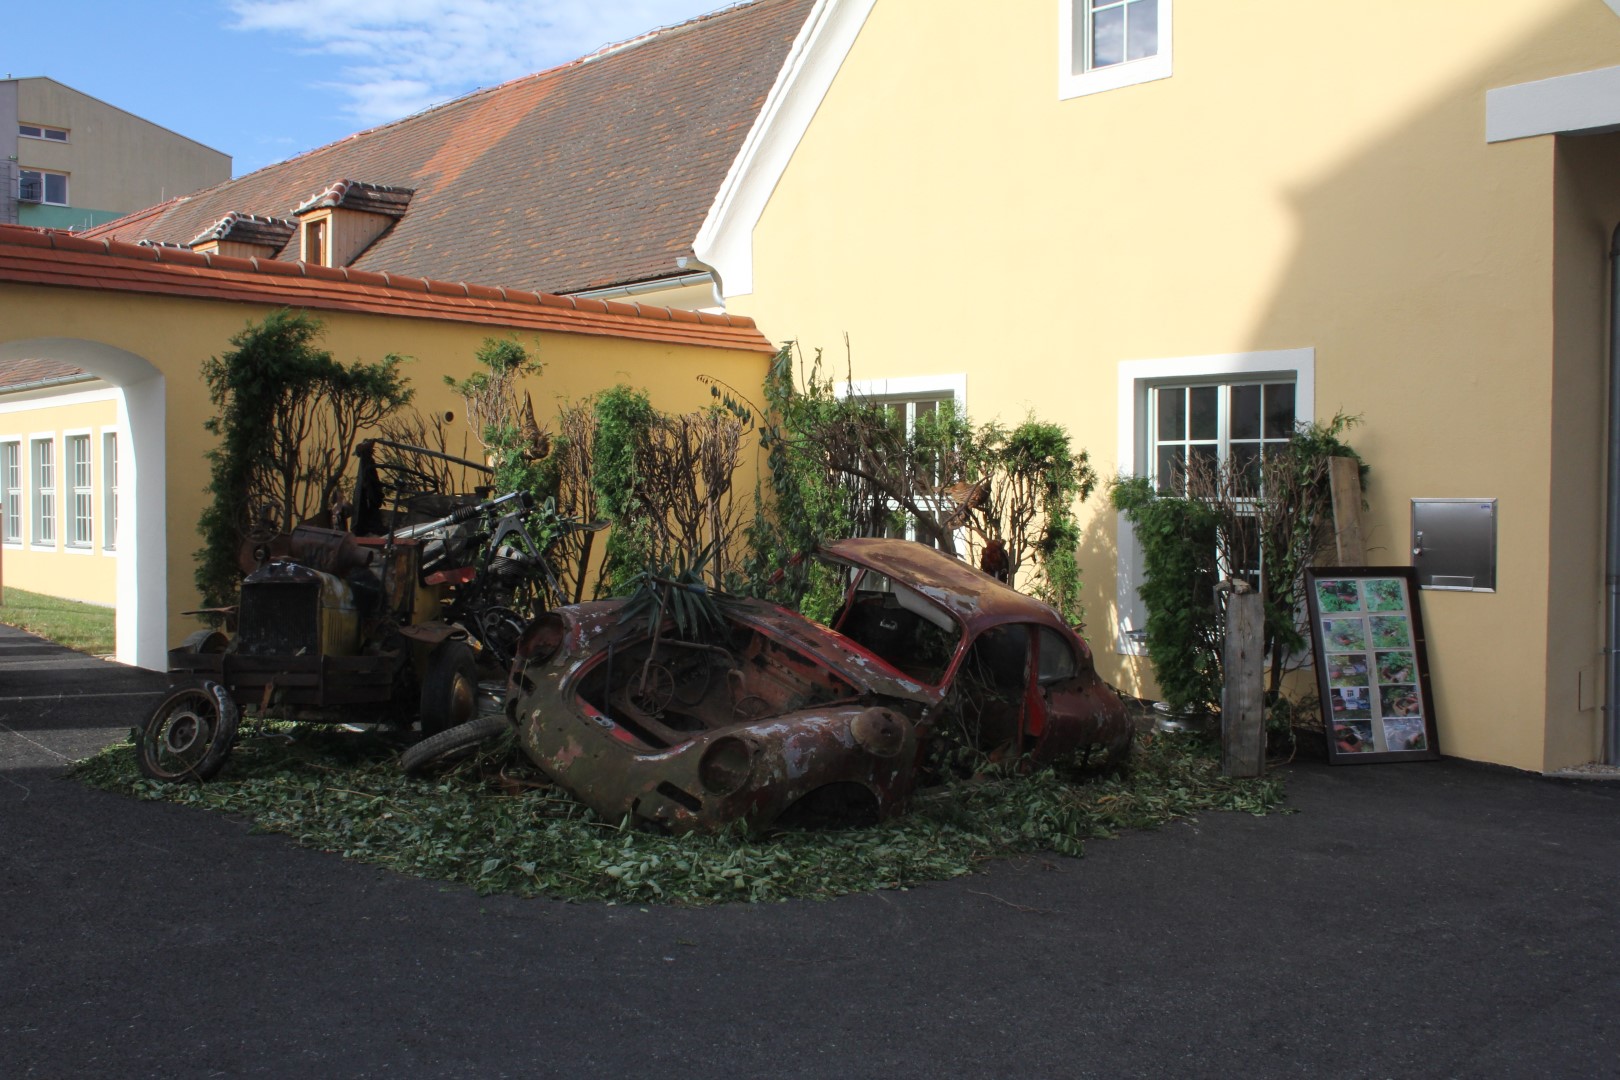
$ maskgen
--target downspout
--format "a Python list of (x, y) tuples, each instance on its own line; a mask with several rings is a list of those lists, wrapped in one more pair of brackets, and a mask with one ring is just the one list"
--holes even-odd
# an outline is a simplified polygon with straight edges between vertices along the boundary
[(1611, 242), (1610, 260), (1608, 449), (1607, 468), (1607, 523), (1606, 546), (1607, 631), (1605, 646), (1605, 720), (1604, 761), (1611, 766), (1620, 766), (1620, 626), (1620, 226), (1616, 226)]

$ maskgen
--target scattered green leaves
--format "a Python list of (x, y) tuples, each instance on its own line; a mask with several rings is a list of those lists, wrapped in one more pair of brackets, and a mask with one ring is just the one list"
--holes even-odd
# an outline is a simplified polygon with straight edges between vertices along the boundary
[(606, 822), (542, 779), (514, 754), (511, 736), (450, 773), (426, 780), (406, 778), (398, 769), (395, 743), (381, 736), (302, 725), (249, 728), (222, 775), (207, 784), (160, 785), (140, 778), (127, 745), (116, 745), (74, 766), (74, 776), (97, 788), (241, 815), (260, 830), (287, 834), (301, 844), (426, 878), (462, 883), (480, 891), (623, 903), (667, 902), (685, 904), (813, 898), (912, 885), (972, 873), (988, 859), (1044, 850), (1079, 856), (1086, 840), (1214, 809), (1263, 814), (1277, 809), (1283, 797), (1280, 779), (1245, 781), (1220, 777), (1217, 760), (1173, 736), (1142, 735), (1129, 773), (1108, 776), (1052, 768), (1025, 775), (995, 769), (919, 794), (910, 813), (870, 828), (670, 837)]

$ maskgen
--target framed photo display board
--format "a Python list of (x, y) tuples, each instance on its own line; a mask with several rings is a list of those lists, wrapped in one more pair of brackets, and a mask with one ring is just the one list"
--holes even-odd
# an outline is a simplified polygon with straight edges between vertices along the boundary
[(1330, 765), (1435, 759), (1440, 758), (1415, 571), (1409, 567), (1337, 567), (1308, 570), (1307, 579), (1311, 634)]

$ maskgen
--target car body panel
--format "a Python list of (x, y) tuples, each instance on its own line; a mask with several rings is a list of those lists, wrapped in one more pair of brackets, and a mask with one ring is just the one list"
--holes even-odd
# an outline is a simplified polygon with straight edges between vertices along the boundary
[[(644, 618), (625, 618), (626, 600), (597, 601), (547, 612), (526, 630), (509, 683), (508, 715), (519, 728), (521, 747), (536, 765), (607, 820), (648, 823), (674, 831), (721, 828), (737, 820), (762, 828), (810, 803), (867, 820), (903, 812), (922, 774), (926, 747), (944, 733), (971, 729), (982, 748), (1047, 762), (1090, 746), (1128, 744), (1131, 727), (1117, 695), (1096, 675), (1084, 643), (1051, 608), (944, 554), (904, 540), (855, 540), (829, 544), (822, 555), (851, 571), (851, 588), (838, 621), (871, 633), (841, 633), (765, 601), (720, 598), (723, 625), (683, 642), (667, 632), (654, 643)], [(906, 623), (931, 643), (929, 678), (886, 634)], [(882, 575), (882, 592), (862, 593), (868, 575)]]

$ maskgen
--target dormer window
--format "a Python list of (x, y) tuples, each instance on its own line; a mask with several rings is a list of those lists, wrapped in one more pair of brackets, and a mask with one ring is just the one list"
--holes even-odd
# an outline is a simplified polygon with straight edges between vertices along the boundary
[(303, 221), (301, 229), (300, 259), (307, 263), (324, 266), (331, 265), (327, 240), (329, 218), (323, 217), (318, 219)]
[(276, 258), (289, 244), (298, 228), (294, 221), (234, 212), (227, 215), (195, 237), (185, 246), (196, 252), (244, 258)]
[(307, 263), (346, 268), (355, 262), (407, 212), (414, 190), (340, 179), (300, 205), (292, 214), (299, 223), (300, 258)]

